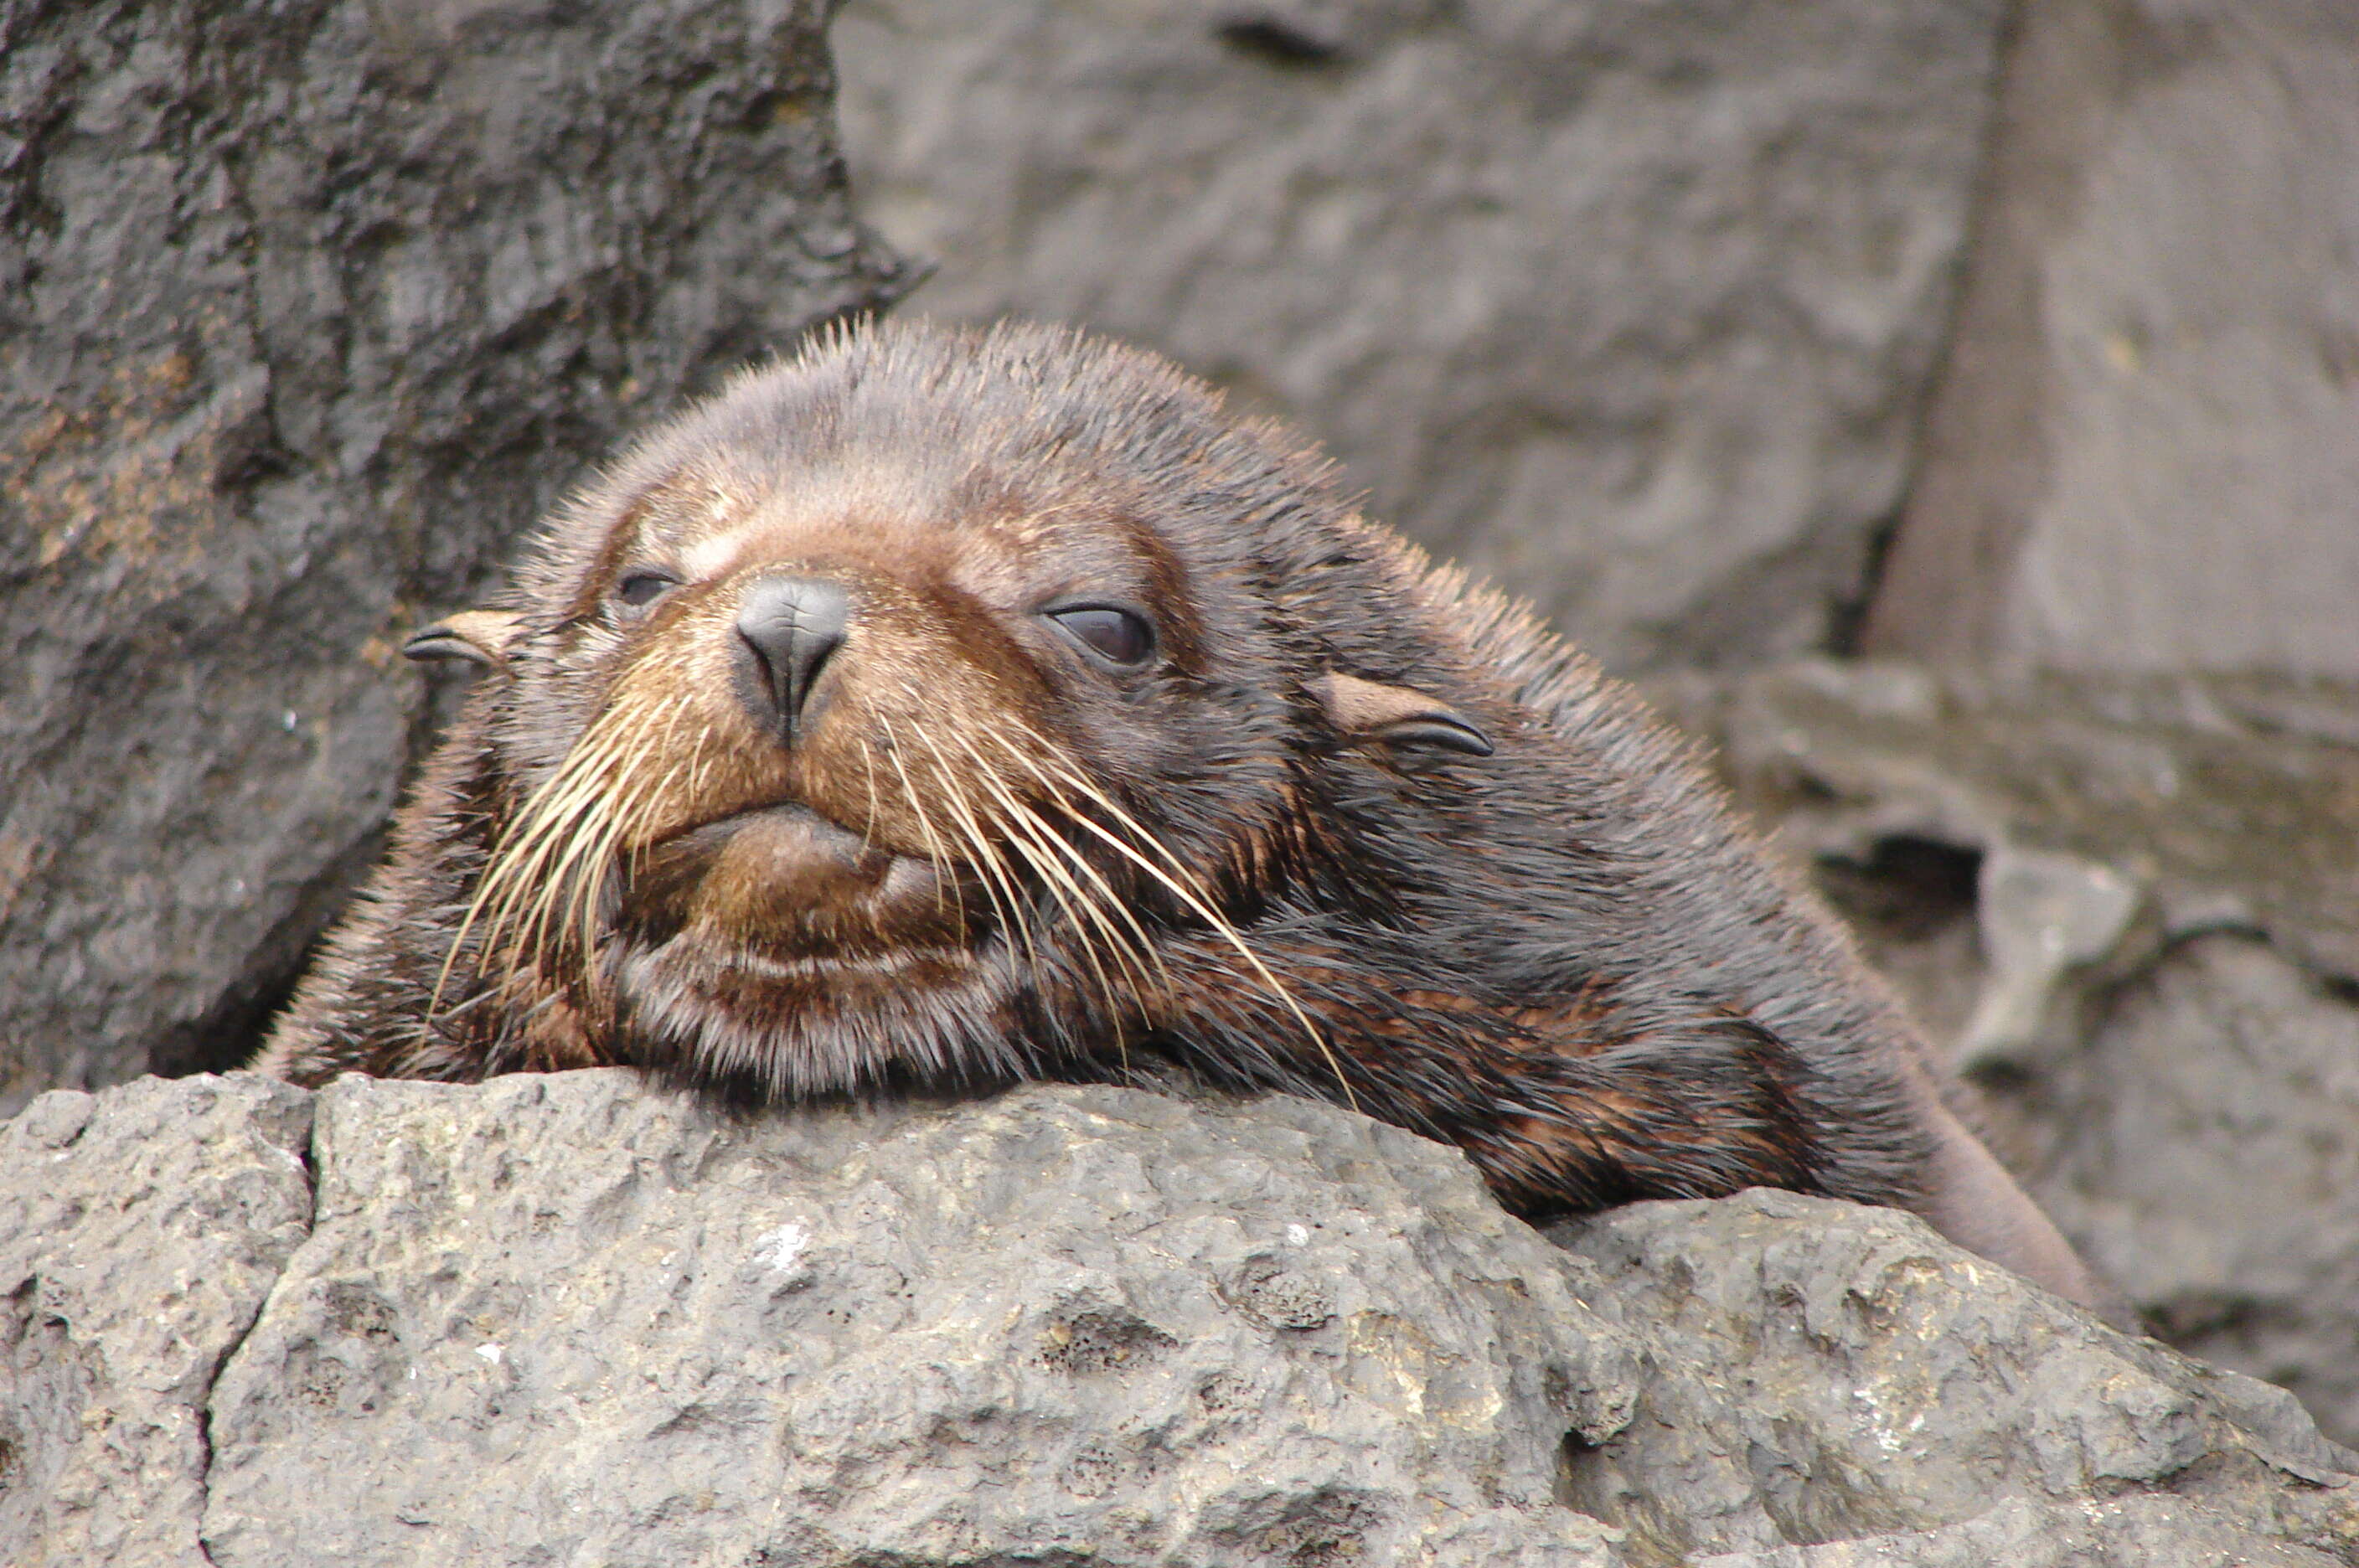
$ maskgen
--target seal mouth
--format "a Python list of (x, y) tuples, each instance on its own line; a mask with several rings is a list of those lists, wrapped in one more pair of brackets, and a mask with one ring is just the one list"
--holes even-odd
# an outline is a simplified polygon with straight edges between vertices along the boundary
[(988, 953), (994, 928), (962, 904), (953, 870), (886, 848), (797, 802), (736, 811), (674, 835), (641, 855), (624, 887), (605, 971), (643, 1064), (692, 1062), (707, 1082), (791, 1086), (798, 1093), (835, 1092), (875, 1081), (906, 1052), (889, 1040), (895, 1019), (986, 1018), (999, 1004), (1000, 977)]
[(658, 853), (670, 846), (716, 835), (755, 832), (777, 851), (802, 853), (851, 864), (873, 851), (869, 838), (842, 826), (804, 802), (788, 800), (742, 808), (689, 821), (653, 838), (647, 846), (647, 853)]
[(636, 858), (621, 900), (621, 925), (640, 945), (660, 946), (687, 936), (710, 952), (734, 951), (756, 966), (786, 964), (799, 970), (837, 961), (865, 968), (898, 951), (919, 947), (943, 953), (970, 946), (969, 920), (953, 878), (932, 861), (897, 853), (798, 802), (782, 802), (741, 811), (680, 830), (652, 844)]

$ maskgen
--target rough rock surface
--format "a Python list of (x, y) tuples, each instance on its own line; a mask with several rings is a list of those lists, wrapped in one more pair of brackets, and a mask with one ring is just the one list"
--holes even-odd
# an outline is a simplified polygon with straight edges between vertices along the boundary
[[(2074, 1535), (2101, 1541), (2115, 1532), (2104, 1508), (2135, 1498), (2122, 1523), (2172, 1549), (2136, 1561), (2194, 1563), (2198, 1550), (2223, 1542), (2261, 1560), (2321, 1563), (2359, 1556), (2359, 1457), (2325, 1441), (2284, 1390), (2190, 1362), (2156, 1344), (2095, 1329), (2085, 1313), (1942, 1242), (1914, 1218), (1769, 1191), (1721, 1203), (1647, 1203), (1558, 1228), (1558, 1238), (1603, 1268), (1607, 1295), (1645, 1340), (1645, 1373), (1632, 1425), (1594, 1449), (1571, 1445), (1564, 1495), (1571, 1506), (1625, 1527), (1632, 1562), (1665, 1562), (1739, 1550), (1761, 1563), (1875, 1562), (2030, 1561)], [(1927, 1539), (1831, 1553), (1819, 1544), (1907, 1533)]]
[(1497, 1212), (1457, 1153), (1333, 1109), (1280, 1098), (1246, 1104), (1102, 1088), (1032, 1087), (978, 1103), (822, 1109), (735, 1120), (613, 1071), (453, 1087), (347, 1079), (313, 1096), (238, 1077), (46, 1095), (0, 1136), (0, 1283), (11, 1375), (0, 1390), (0, 1559), (30, 1564), (610, 1563), (1516, 1564), (1640, 1568), (1708, 1552), (1741, 1563), (2062, 1562), (2058, 1542), (2142, 1543), (2156, 1563), (2231, 1549), (2256, 1563), (2359, 1563), (2352, 1456), (2322, 1442), (2286, 1396), (2121, 1335), (1951, 1247), (1908, 1217), (1774, 1194), (1635, 1208), (1566, 1229), (1567, 1252)]
[(1160, 348), (1321, 435), (1386, 518), (1527, 595), (1614, 665), (1738, 661), (1823, 647), (1862, 593), (1871, 537), (1898, 506), (1919, 397), (1934, 372), (1992, 97), (2000, 0), (1614, 0), (1571, 5), (1560, 0), (853, 0), (838, 27), (845, 136), (863, 212), (897, 243), (940, 261), (916, 307), (962, 320), (1013, 311), (1085, 322)]
[[(476, 1092), (351, 1080), (321, 1097), (317, 1223), (216, 1391), (209, 1547), (223, 1568), (310, 1552), (337, 1561), (801, 1561), (1090, 1551), (1098, 1561), (1228, 1562), (1322, 1554), (1408, 1561), (1424, 1535), (1521, 1538), (1530, 1556), (1600, 1535), (1550, 1508), (1553, 1445), (1568, 1424), (1603, 1436), (1627, 1417), (1626, 1362), (1539, 1241), (1487, 1206), (1462, 1171), (1394, 1132), (1292, 1105), (1224, 1116), (1146, 1094), (1031, 1093), (959, 1111), (818, 1112), (736, 1127), (618, 1073), (591, 1083), (509, 1078)], [(451, 1432), (453, 1447), (419, 1445), (420, 1428)]]
[(310, 1228), (313, 1197), (305, 1166), (313, 1096), (283, 1084), (243, 1076), (169, 1082), (149, 1078), (103, 1094), (53, 1091), (0, 1131), (0, 1559), (17, 1565), (197, 1564), (209, 1459), (207, 1412), (221, 1367), (254, 1324), (266, 1295)]
[(1987, 1090), (1995, 1119), (2045, 1206), (2174, 1345), (2294, 1389), (2338, 1439), (2359, 1442), (2359, 690), (2275, 679), (1938, 680), (1910, 667), (1813, 664), (1715, 683), (1685, 681), (1661, 691), (1692, 724), (1721, 738), (1739, 791), (1818, 871), (1877, 963)]
[(301, 0), (253, 7), (200, 0), (31, 0), (0, 8), (0, 618), (9, 648), (0, 691), (0, 1107), (43, 1089), (234, 1058), (300, 953), (364, 865), (426, 716), (419, 682), (387, 668), (406, 630), (471, 594), (511, 539), (613, 442), (728, 365), (787, 342), (807, 322), (888, 295), (893, 263), (851, 220), (834, 148), (822, 0), (599, 0), (560, 6)]
[(1870, 651), (1933, 660), (2105, 670), (2264, 670), (2359, 677), (2359, 275), (2353, 219), (2359, 211), (2359, 11), (2343, 0), (2042, 0), (2020, 8), (1970, 272), (1915, 484), (1868, 622)]

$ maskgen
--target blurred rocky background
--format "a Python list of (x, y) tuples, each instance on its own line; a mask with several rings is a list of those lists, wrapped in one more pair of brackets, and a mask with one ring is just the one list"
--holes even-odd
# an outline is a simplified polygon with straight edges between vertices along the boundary
[(893, 301), (956, 320), (1015, 311), (1084, 322), (1165, 351), (1327, 440), (1378, 515), (1515, 588), (1721, 746), (1734, 783), (1821, 883), (1989, 1102), (1995, 1134), (2066, 1226), (2173, 1344), (2293, 1388), (2332, 1434), (2359, 1439), (2359, 12), (2338, 0), (864, 0), (802, 3), (276, 0), (16, 0), (0, 16), (0, 1101), (236, 1062), (363, 866), (438, 702), (392, 655), (405, 629), (478, 592), (534, 516), (625, 431), (818, 319)]

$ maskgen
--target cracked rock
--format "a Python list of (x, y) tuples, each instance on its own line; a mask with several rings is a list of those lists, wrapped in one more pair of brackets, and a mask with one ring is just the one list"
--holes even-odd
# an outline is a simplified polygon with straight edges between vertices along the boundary
[(205, 1501), (207, 1402), (218, 1370), (260, 1312), (265, 1296), (309, 1229), (312, 1203), (304, 1161), (313, 1096), (285, 1084), (243, 1077), (143, 1081), (96, 1095), (63, 1090), (44, 1094), (0, 1131), (0, 1558), (17, 1568), (201, 1568), (199, 1530)]
[(977, 1105), (811, 1111), (737, 1122), (616, 1073), (501, 1079), (477, 1089), (343, 1079), (319, 1098), (319, 1220), (217, 1389), (208, 1542), (219, 1568), (292, 1563), (963, 1563), (984, 1556), (1111, 1563), (1604, 1563), (1608, 1531), (1552, 1501), (1557, 1449), (1568, 1430), (1601, 1442), (1629, 1415), (1630, 1347), (1581, 1297), (1591, 1272), (1496, 1210), (1455, 1151), (1299, 1101), (1200, 1105), (1132, 1090), (1029, 1088)]
[(315, 1096), (238, 1076), (45, 1096), (0, 1136), (0, 1253), (12, 1285), (0, 1561), (284, 1567), (313, 1563), (1016, 1564), (1648, 1568), (1707, 1558), (1725, 1568), (2017, 1562), (2359, 1563), (2350, 1465), (2284, 1394), (2119, 1334), (1893, 1214), (1774, 1193), (1631, 1208), (1563, 1228), (1564, 1250), (1498, 1211), (1458, 1152), (1326, 1105), (1034, 1085), (988, 1099), (735, 1116), (613, 1070), (454, 1086), (345, 1078)]
[(1870, 605), (1862, 640), (1869, 650), (1932, 663), (2093, 670), (2269, 670), (2359, 679), (2359, 445), (2349, 439), (2359, 349), (2353, 306), (2350, 214), (2359, 208), (2359, 13), (2335, 0), (2043, 0), (2017, 8), (1973, 248), (1943, 370), (1927, 407), (1916, 474)]

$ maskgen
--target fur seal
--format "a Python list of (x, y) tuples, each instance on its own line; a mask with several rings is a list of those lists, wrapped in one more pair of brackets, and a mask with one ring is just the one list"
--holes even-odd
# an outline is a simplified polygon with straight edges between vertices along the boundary
[(420, 632), (410, 652), (485, 668), (397, 822), (391, 854), (299, 988), (255, 1065), (306, 1084), (347, 1070), (433, 1080), (625, 1062), (752, 1102), (1041, 1077), (1120, 1079), (1170, 1060), (1217, 1083), (1334, 1100), (1462, 1148), (1506, 1204), (1532, 1217), (1765, 1184), (1918, 1210), (1958, 1241), (2086, 1303), (2104, 1299), (2065, 1242), (1946, 1105), (1925, 1047), (1820, 903), (1741, 827), (1691, 746), (1528, 615), (1353, 511), (1324, 460), (1275, 427), (1226, 416), (1216, 393), (1157, 358), (1064, 330), (880, 324), (837, 330), (657, 430), (553, 516), (498, 601)]

